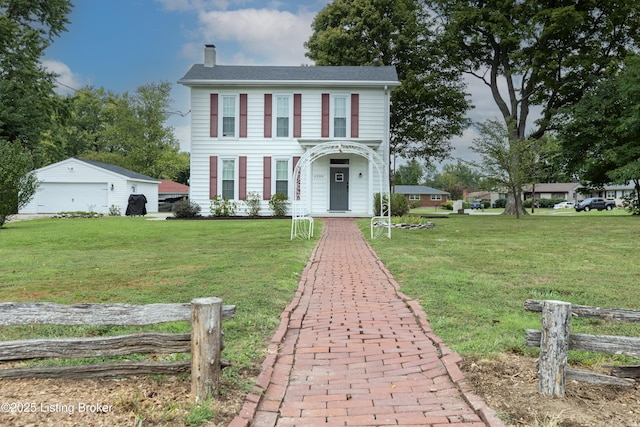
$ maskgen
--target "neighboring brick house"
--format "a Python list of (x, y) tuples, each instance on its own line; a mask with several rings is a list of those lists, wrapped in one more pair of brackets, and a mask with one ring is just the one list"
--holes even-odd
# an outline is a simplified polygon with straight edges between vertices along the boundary
[(448, 201), (449, 192), (436, 189), (427, 186), (413, 185), (395, 185), (394, 192), (399, 194), (403, 194), (407, 200), (410, 206), (431, 207), (435, 207), (439, 206), (443, 203)]
[(270, 210), (268, 202), (275, 193), (285, 194), (291, 202), (290, 209), (308, 216), (372, 216), (374, 195), (377, 191), (388, 195), (389, 115), (391, 91), (400, 84), (394, 66), (338, 66), (334, 67), (298, 66), (229, 66), (217, 64), (215, 45), (205, 45), (204, 64), (195, 64), (179, 82), (191, 89), (191, 155), (190, 200), (201, 206), (203, 214), (208, 215), (211, 198), (222, 197), (239, 202), (252, 193), (258, 193), (261, 200), (261, 211), (267, 215)]

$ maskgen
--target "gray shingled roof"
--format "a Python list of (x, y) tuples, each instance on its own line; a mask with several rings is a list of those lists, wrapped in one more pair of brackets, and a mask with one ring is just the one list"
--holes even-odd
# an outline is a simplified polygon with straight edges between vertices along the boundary
[(444, 195), (448, 195), (451, 193), (426, 186), (416, 185), (396, 185), (394, 191), (395, 193), (402, 194), (411, 194)]
[(161, 181), (156, 179), (140, 173), (135, 172), (130, 170), (116, 165), (95, 161), (80, 159), (75, 159), (84, 162), (103, 169), (119, 174), (132, 179), (152, 181), (160, 182)]
[[(547, 192), (569, 192), (574, 191), (581, 186), (581, 183), (539, 183), (535, 185), (535, 189), (536, 193)], [(531, 185), (526, 185), (523, 189), (530, 192), (533, 189)]]
[(362, 82), (399, 83), (395, 67), (389, 66), (234, 66), (218, 65), (211, 67), (206, 67), (202, 64), (195, 64), (178, 82), (187, 85), (193, 82), (210, 81), (295, 81), (318, 82), (341, 81)]

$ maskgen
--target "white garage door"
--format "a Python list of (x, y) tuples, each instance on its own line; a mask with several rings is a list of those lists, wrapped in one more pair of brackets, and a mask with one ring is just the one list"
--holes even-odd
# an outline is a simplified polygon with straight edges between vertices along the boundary
[(108, 213), (107, 183), (41, 183), (37, 193), (37, 213), (53, 213), (75, 211), (93, 211), (101, 213)]

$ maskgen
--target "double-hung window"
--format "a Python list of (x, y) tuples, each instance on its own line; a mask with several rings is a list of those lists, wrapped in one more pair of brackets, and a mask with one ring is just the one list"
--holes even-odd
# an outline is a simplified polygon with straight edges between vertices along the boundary
[(235, 160), (228, 159), (222, 160), (222, 197), (232, 201), (235, 197)]
[(342, 138), (346, 137), (347, 131), (347, 100), (346, 96), (334, 96), (333, 123), (333, 136), (336, 138)]
[(231, 95), (223, 95), (222, 98), (222, 137), (236, 137), (236, 97)]
[(290, 96), (276, 96), (276, 137), (281, 138), (285, 138), (289, 137), (290, 133), (289, 129), (290, 125)]
[(288, 197), (288, 160), (276, 160), (276, 174), (275, 189), (276, 193), (280, 193)]

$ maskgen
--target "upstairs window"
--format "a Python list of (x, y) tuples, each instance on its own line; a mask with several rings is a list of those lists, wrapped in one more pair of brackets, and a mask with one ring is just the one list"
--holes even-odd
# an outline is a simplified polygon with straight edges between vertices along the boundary
[(347, 120), (347, 98), (343, 96), (338, 96), (334, 98), (334, 104), (333, 131), (333, 136), (336, 138), (346, 138)]
[(236, 96), (222, 96), (222, 137), (236, 137)]
[(276, 96), (276, 137), (283, 138), (289, 137), (290, 111), (290, 97), (286, 96)]

